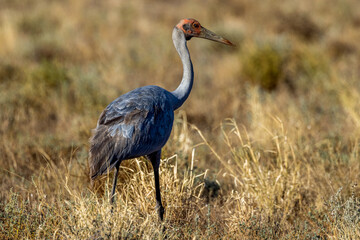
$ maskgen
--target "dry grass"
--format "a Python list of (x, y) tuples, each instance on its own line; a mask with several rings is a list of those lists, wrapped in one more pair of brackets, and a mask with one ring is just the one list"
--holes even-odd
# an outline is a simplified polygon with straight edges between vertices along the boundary
[[(358, 239), (360, 234), (360, 193), (358, 183), (360, 176), (360, 71), (359, 32), (360, 6), (357, 0), (337, 1), (286, 1), (276, 4), (272, 1), (264, 1), (260, 4), (250, 1), (211, 1), (206, 4), (195, 1), (170, 2), (162, 1), (42, 1), (4, 0), (0, 5), (0, 239), (164, 239), (315, 239)], [(163, 151), (160, 175), (163, 200), (166, 210), (164, 224), (159, 224), (155, 208), (152, 166), (142, 158), (123, 163), (117, 189), (116, 204), (112, 212), (109, 200), (112, 176), (105, 176), (91, 186), (88, 174), (88, 139), (102, 109), (117, 96), (139, 86), (155, 84), (171, 90), (179, 83), (182, 73), (181, 63), (171, 43), (171, 28), (180, 18), (194, 17), (210, 29), (227, 37), (239, 46), (235, 49), (196, 39), (189, 43), (195, 70), (195, 82), (193, 92), (181, 111), (177, 112), (172, 136)]]

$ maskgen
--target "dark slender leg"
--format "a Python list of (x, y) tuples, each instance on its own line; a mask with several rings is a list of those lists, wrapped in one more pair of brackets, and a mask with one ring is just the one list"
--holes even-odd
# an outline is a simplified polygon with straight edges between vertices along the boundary
[(147, 156), (148, 158), (151, 162), (153, 167), (154, 173), (155, 182), (156, 198), (156, 206), (160, 220), (163, 221), (164, 208), (163, 208), (161, 200), (161, 196), (159, 182), (159, 168), (160, 162), (161, 150), (156, 152), (155, 152)]
[(117, 181), (118, 175), (120, 164), (121, 163), (117, 164), (116, 163), (115, 169), (116, 167), (115, 172), (113, 183), (111, 197), (111, 204), (115, 203), (114, 202), (114, 198), (115, 192)]

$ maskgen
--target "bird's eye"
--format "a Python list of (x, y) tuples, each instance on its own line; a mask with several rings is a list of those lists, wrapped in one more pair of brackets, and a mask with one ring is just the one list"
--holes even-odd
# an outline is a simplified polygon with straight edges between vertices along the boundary
[(199, 24), (195, 23), (193, 26), (196, 28), (200, 27), (199, 26)]

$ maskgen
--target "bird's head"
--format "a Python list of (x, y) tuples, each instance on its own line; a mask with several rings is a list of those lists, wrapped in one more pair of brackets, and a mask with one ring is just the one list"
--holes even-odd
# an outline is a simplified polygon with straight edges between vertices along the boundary
[(183, 19), (176, 25), (176, 29), (177, 28), (184, 32), (186, 40), (190, 40), (192, 37), (196, 37), (203, 38), (222, 43), (227, 45), (236, 46), (228, 40), (220, 36), (201, 26), (201, 25), (197, 20), (193, 19)]

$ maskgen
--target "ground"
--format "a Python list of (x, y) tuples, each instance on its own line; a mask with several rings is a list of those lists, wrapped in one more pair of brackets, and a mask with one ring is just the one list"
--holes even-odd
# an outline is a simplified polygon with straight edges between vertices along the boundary
[[(116, 1), (2, 0), (0, 6), (0, 239), (101, 239), (316, 239), (355, 239), (360, 237), (360, 192), (358, 184), (360, 176), (359, 150), (360, 144), (360, 2), (355, 0), (329, 2), (324, 0), (260, 1), (231, 0), (227, 1)], [(91, 184), (87, 159), (89, 146), (88, 140), (102, 110), (114, 99), (125, 92), (144, 85), (157, 85), (173, 91), (180, 82), (182, 74), (181, 63), (171, 41), (172, 28), (181, 18), (195, 18), (205, 27), (227, 38), (238, 46), (234, 48), (201, 39), (192, 39), (188, 44), (194, 66), (195, 77), (194, 88), (187, 102), (176, 112), (172, 135), (163, 150), (160, 171), (160, 182), (166, 219), (160, 224), (156, 214), (153, 176), (151, 164), (142, 158), (124, 162), (120, 171), (115, 206), (109, 204), (112, 172)]]

